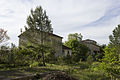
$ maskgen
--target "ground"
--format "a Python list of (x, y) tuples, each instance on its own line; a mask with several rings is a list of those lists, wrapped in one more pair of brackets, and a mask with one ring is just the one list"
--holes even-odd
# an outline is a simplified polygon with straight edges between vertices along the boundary
[[(109, 80), (110, 78), (104, 75), (104, 72), (97, 70), (99, 71), (93, 71), (89, 69), (89, 64), (88, 64), (85, 62), (80, 62), (82, 63), (68, 65), (62, 64), (64, 65), (52, 64), (47, 64), (44, 68), (43, 66), (37, 67), (30, 67), (32, 68), (27, 67), (13, 68), (0, 69), (0, 80), (7, 79), (12, 79), (18, 77), (22, 77), (32, 75), (43, 73), (43, 74), (46, 73), (48, 73), (44, 76), (41, 76), (41, 78), (44, 77), (44, 78), (46, 77), (55, 75), (54, 73), (56, 73), (56, 77), (57, 75), (58, 77), (57, 73), (56, 72), (61, 71), (59, 72), (63, 72), (70, 77), (74, 78), (78, 80)], [(59, 76), (60, 76), (64, 75), (62, 74), (60, 75)], [(58, 80), (60, 80), (59, 78)], [(51, 75), (48, 75), (49, 74)]]

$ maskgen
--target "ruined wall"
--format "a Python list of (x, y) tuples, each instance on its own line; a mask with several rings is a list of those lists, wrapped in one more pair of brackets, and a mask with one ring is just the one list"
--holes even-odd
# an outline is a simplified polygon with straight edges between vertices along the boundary
[[(48, 45), (53, 48), (56, 52), (55, 56), (57, 56), (57, 57), (61, 55), (62, 53), (62, 38), (54, 35), (55, 34), (51, 34), (47, 35), (47, 38), (43, 40), (44, 44), (47, 45)], [(41, 40), (41, 38), (39, 34), (29, 32), (25, 32), (24, 34), (19, 36), (19, 46), (26, 46), (30, 43), (36, 44), (41, 44), (40, 40), (41, 42), (40, 38)], [(34, 42), (35, 42), (36, 43), (34, 43)]]

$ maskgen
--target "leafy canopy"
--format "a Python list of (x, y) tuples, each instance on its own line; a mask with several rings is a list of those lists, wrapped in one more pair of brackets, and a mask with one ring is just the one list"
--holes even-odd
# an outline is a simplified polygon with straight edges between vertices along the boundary
[(80, 41), (81, 41), (83, 37), (80, 32), (79, 34), (77, 33), (73, 33), (75, 34), (69, 34), (68, 36), (68, 40), (70, 40), (74, 39)]
[(65, 43), (66, 46), (72, 48), (73, 60), (73, 61), (78, 62), (81, 60), (79, 59), (85, 60), (87, 57), (88, 47), (87, 47), (79, 42), (78, 40), (72, 39), (66, 42)]

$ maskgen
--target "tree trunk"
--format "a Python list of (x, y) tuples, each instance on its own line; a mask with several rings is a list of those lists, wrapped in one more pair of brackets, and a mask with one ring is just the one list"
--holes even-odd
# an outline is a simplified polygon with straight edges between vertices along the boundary
[(44, 53), (42, 52), (43, 64), (43, 66), (46, 66), (45, 63)]

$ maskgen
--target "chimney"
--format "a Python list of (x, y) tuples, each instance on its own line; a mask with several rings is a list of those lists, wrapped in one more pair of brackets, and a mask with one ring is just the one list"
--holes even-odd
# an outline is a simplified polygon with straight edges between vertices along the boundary
[(51, 32), (53, 35), (53, 28), (51, 28)]

